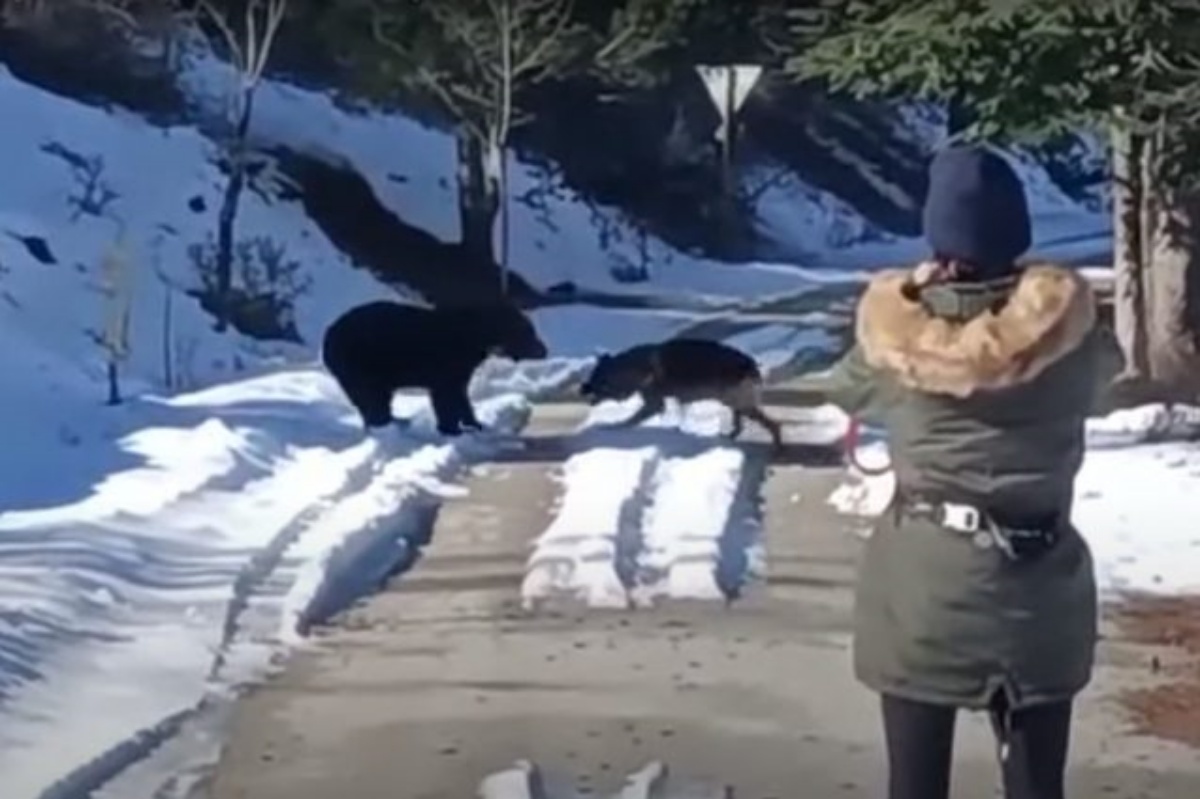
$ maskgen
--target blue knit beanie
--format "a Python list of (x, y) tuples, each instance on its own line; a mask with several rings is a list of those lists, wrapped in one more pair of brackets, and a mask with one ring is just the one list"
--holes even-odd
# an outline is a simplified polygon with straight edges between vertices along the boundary
[(991, 150), (975, 146), (955, 146), (939, 151), (933, 158), (929, 171), (929, 186), (923, 214), (924, 237), (937, 256), (960, 260), (977, 268), (968, 280), (989, 280), (1007, 277), (1015, 271), (1015, 262), (1032, 244), (1031, 222), (1024, 190), (1020, 179), (1005, 159)]

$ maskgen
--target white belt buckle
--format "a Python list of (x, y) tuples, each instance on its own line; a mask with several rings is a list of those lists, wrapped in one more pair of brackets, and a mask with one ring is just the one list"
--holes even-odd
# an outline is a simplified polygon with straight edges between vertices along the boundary
[(974, 506), (952, 503), (943, 503), (943, 526), (964, 533), (975, 533), (981, 529), (982, 521), (979, 511)]

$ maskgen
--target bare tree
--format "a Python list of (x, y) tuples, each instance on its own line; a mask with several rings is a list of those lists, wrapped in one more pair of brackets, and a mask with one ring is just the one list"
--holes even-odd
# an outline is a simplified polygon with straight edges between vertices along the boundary
[[(386, 74), (391, 80), (387, 88), (417, 96), (434, 107), (457, 126), (459, 212), (462, 247), (481, 261), (501, 265), (501, 290), (508, 290), (509, 236), (506, 151), (512, 131), (531, 119), (522, 102), (523, 92), (557, 75), (584, 53), (587, 31), (573, 18), (574, 0), (460, 0), (456, 2), (414, 3), (409, 0), (364, 0), (370, 22), (369, 38), (377, 47), (358, 48), (354, 54), (366, 72)], [(500, 223), (499, 254), (494, 245), (498, 214)], [(344, 10), (351, 13), (354, 2), (345, 3)]]
[(105, 352), (108, 388), (108, 405), (119, 405), (123, 400), (120, 383), (121, 368), (130, 355), (130, 328), (132, 313), (133, 283), (132, 264), (126, 236), (123, 230), (105, 255), (100, 265), (101, 291), (105, 299), (105, 319), (102, 331), (93, 337)]
[(199, 0), (198, 5), (202, 18), (208, 20), (217, 31), (235, 71), (235, 84), (230, 92), (227, 116), (230, 127), (224, 145), (228, 178), (218, 216), (217, 245), (216, 330), (223, 333), (229, 327), (234, 255), (235, 225), (240, 199), (248, 181), (250, 166), (248, 140), (255, 98), (277, 34), (287, 12), (288, 0), (246, 0), (242, 3), (243, 13), (239, 15), (208, 0)]
[(509, 284), (509, 206), (506, 149), (513, 133), (532, 120), (532, 94), (535, 89), (570, 73), (627, 71), (662, 52), (693, 4), (642, 0), (624, 0), (606, 5), (563, 0), (456, 0), (452, 2), (418, 2), (414, 0), (340, 0), (335, 5), (316, 0), (293, 0), (293, 6), (312, 11), (307, 24), (324, 32), (333, 48), (355, 67), (360, 83), (382, 99), (433, 112), (454, 126), (457, 142), (457, 173), (461, 246), (474, 263), (500, 266), (501, 290)]
[(514, 17), (511, 6), (512, 0), (492, 0), (489, 5), (494, 14), (499, 34), (501, 55), (500, 76), (500, 98), (498, 110), (498, 122), (493, 140), (489, 142), (489, 170), (497, 181), (500, 203), (500, 249), (499, 256), (501, 293), (507, 295), (510, 264), (510, 201), (508, 189), (508, 160), (506, 156), (512, 121), (514, 76), (513, 49), (514, 35), (519, 33), (513, 29)]

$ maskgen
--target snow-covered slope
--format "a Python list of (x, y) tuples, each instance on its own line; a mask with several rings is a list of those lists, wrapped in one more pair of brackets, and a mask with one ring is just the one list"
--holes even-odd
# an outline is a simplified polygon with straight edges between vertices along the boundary
[[(9, 344), (1, 358), (21, 360), (0, 367), (61, 385), (68, 381), (102, 401), (104, 352), (96, 340), (120, 304), (106, 294), (106, 260), (117, 253), (130, 300), (129, 353), (122, 367), (128, 388), (192, 388), (279, 360), (312, 358), (321, 332), (331, 319), (355, 303), (395, 293), (349, 263), (305, 214), (299, 202), (272, 196), (266, 181), (244, 194), (236, 228), (241, 239), (251, 245), (247, 268), (235, 268), (235, 278), (260, 277), (267, 258), (285, 266), (281, 277), (265, 288), (293, 307), (295, 332), (302, 343), (252, 341), (243, 336), (215, 334), (211, 318), (187, 292), (201, 288), (205, 270), (196, 251), (211, 240), (224, 179), (217, 165), (217, 147), (193, 126), (159, 129), (138, 118), (85, 105), (24, 83), (0, 66), (0, 117), (20, 123), (0, 126), (0, 146), (7, 163), (0, 200), (0, 319)], [(368, 178), (382, 201), (409, 222), (450, 240), (457, 236), (451, 191), (453, 154), (449, 137), (395, 116), (347, 114), (322, 95), (267, 82), (259, 99), (258, 135), (265, 144), (283, 143), (354, 165)], [(673, 255), (651, 241), (660, 262), (646, 284), (622, 284), (613, 278), (607, 266), (630, 256), (619, 244), (600, 248), (587, 209), (567, 199), (550, 205), (548, 228), (518, 209), (514, 216), (517, 268), (538, 287), (573, 279), (581, 288), (650, 293), (666, 298), (706, 295), (717, 302), (804, 290), (804, 273), (786, 266), (728, 267)], [(183, 77), (199, 99), (219, 103), (220, 68), (203, 60)], [(519, 195), (529, 174), (517, 169)], [(387, 178), (403, 173), (403, 184)]]
[[(212, 319), (183, 291), (200, 287), (201, 273), (188, 249), (204, 244), (212, 230), (224, 181), (214, 162), (216, 147), (192, 127), (156, 128), (139, 119), (75, 103), (20, 82), (0, 66), (0, 150), (7, 155), (0, 204), (0, 286), (5, 302), (0, 317), (46, 355), (76, 360), (80, 369), (95, 376), (103, 354), (90, 333), (103, 330), (106, 316), (104, 258), (114, 247), (123, 246), (132, 300), (128, 371), (147, 381), (164, 381), (164, 361), (170, 351), (177, 383), (184, 386), (234, 375), (239, 369), (272, 355), (296, 354), (294, 349), (281, 344), (253, 346), (243, 337), (211, 334)], [(282, 260), (298, 263), (292, 286), (279, 280), (278, 292), (294, 294), (296, 325), (303, 341), (312, 342), (336, 313), (353, 303), (390, 293), (364, 273), (352, 269), (294, 203), (268, 202), (248, 191), (238, 220), (246, 238), (267, 240), (282, 249)]]
[[(734, 267), (680, 253), (652, 237), (644, 240), (612, 209), (593, 209), (581, 201), (554, 176), (510, 156), (511, 238), (510, 263), (534, 288), (543, 289), (569, 281), (579, 288), (608, 293), (666, 296), (680, 292), (717, 298), (742, 297), (797, 290), (803, 286), (803, 274), (790, 265), (754, 264)], [(283, 145), (303, 153), (350, 165), (366, 178), (381, 202), (404, 220), (449, 243), (460, 236), (455, 193), (456, 151), (454, 137), (396, 114), (367, 112), (352, 114), (321, 92), (266, 80), (257, 95), (251, 134), (263, 146)], [(220, 114), (231, 81), (228, 66), (201, 52), (194, 55), (180, 81), (203, 114)], [(649, 262), (649, 279), (633, 283), (618, 279), (616, 272), (645, 260)]]
[[(132, 294), (130, 352), (124, 367), (137, 385), (176, 388), (199, 385), (281, 358), (310, 358), (324, 325), (351, 304), (394, 293), (348, 262), (294, 200), (274, 196), (279, 184), (266, 177), (244, 195), (236, 229), (248, 245), (249, 270), (262, 270), (264, 257), (287, 267), (268, 289), (294, 308), (295, 331), (303, 345), (255, 342), (237, 335), (214, 335), (209, 317), (185, 291), (199, 287), (203, 277), (196, 253), (212, 236), (224, 178), (216, 164), (217, 147), (192, 125), (160, 129), (132, 116), (90, 107), (22, 83), (0, 66), (0, 118), (20, 121), (0, 127), (0, 147), (8, 164), (0, 197), (0, 317), (8, 338), (26, 339), (43, 358), (65, 359), (88, 380), (100, 377), (104, 355), (94, 339), (114, 305), (103, 296), (105, 258), (119, 247)], [(581, 288), (615, 294), (647, 294), (667, 305), (685, 296), (720, 303), (805, 292), (815, 274), (792, 264), (725, 265), (680, 254), (655, 239), (640, 241), (614, 208), (595, 210), (558, 185), (536, 205), (520, 200), (538, 192), (548, 178), (539, 169), (513, 163), (513, 268), (539, 289), (568, 281)], [(454, 198), (455, 151), (450, 136), (394, 114), (350, 113), (322, 93), (267, 80), (257, 97), (254, 136), (263, 146), (283, 146), (356, 169), (368, 181), (379, 200), (405, 221), (449, 242), (458, 237)], [(921, 254), (920, 241), (883, 236), (831, 195), (786, 179), (765, 192), (759, 202), (763, 224), (791, 236), (827, 280), (835, 274), (906, 260)], [(1039, 166), (1026, 160), (1020, 163), (1035, 206), (1040, 249), (1060, 256), (1094, 248), (1107, 234), (1107, 217), (1063, 197)], [(179, 82), (195, 105), (197, 123), (221, 113), (230, 83), (229, 69), (201, 49), (188, 58)], [(629, 284), (615, 275), (621, 267), (639, 263), (649, 257), (647, 280)], [(937, 121), (914, 116), (914, 135), (933, 138)], [(600, 228), (621, 233), (616, 239), (601, 237)]]

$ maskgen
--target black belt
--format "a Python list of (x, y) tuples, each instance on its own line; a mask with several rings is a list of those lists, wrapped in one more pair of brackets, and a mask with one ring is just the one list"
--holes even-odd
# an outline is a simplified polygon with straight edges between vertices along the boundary
[(1061, 514), (1052, 514), (1018, 519), (1009, 514), (999, 514), (970, 504), (901, 496), (896, 497), (895, 511), (898, 515), (925, 519), (949, 531), (971, 536), (974, 543), (981, 548), (997, 548), (1011, 560), (1022, 560), (1039, 555), (1053, 548), (1061, 537)]

